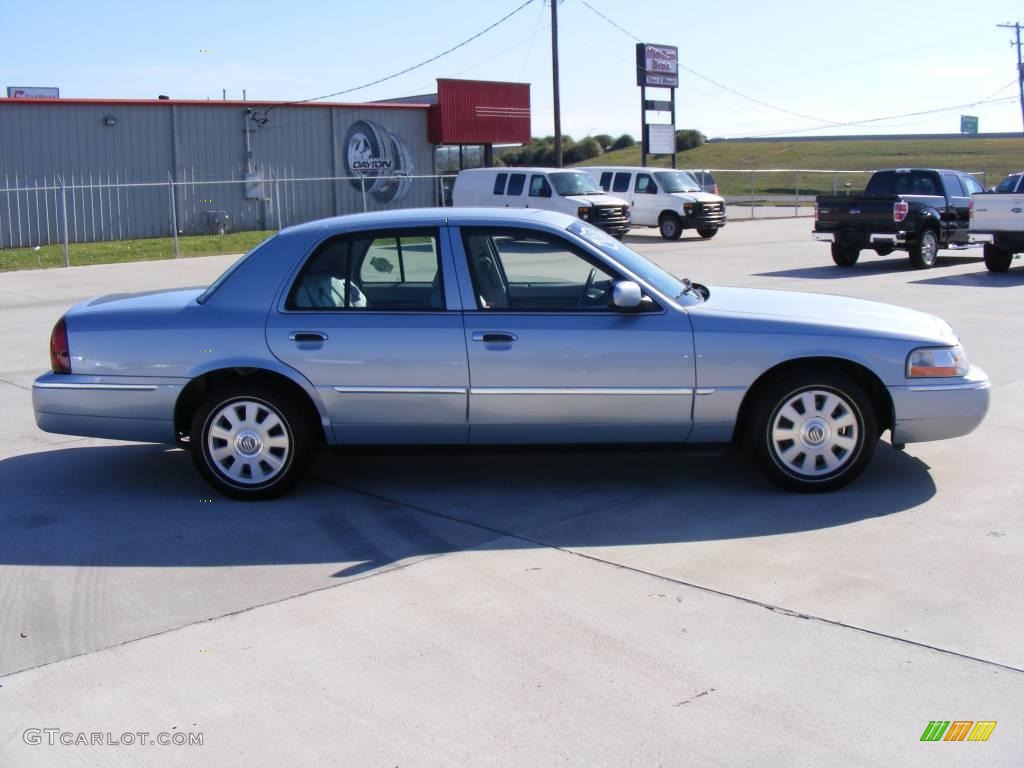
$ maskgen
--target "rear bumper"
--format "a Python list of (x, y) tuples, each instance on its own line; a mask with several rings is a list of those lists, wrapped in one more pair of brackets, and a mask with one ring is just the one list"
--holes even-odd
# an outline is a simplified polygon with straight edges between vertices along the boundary
[(46, 373), (36, 379), (32, 389), (33, 407), (37, 426), (44, 431), (60, 434), (144, 442), (175, 443), (174, 410), (177, 399), (186, 382), (181, 380), (114, 376), (94, 376)]
[(812, 240), (827, 242), (839, 242), (864, 248), (889, 245), (894, 248), (906, 247), (914, 239), (910, 232), (900, 231), (893, 233), (875, 233), (864, 231), (841, 231), (812, 231)]
[(995, 235), (990, 233), (968, 233), (968, 243), (995, 243)]
[(894, 406), (895, 425), (892, 432), (894, 443), (920, 442), (952, 438), (968, 434), (981, 424), (989, 408), (991, 393), (991, 384), (985, 372), (973, 365), (967, 375), (961, 379), (921, 380), (912, 384), (888, 387)]

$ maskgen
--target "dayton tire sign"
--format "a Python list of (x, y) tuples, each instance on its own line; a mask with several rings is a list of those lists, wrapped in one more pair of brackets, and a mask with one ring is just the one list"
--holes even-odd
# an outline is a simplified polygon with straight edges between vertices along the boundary
[(384, 203), (396, 202), (405, 197), (411, 187), (412, 155), (404, 141), (378, 124), (367, 120), (359, 120), (350, 127), (345, 138), (345, 156), (348, 175), (352, 176), (351, 183), (356, 189), (363, 190), (372, 195), (374, 199)]

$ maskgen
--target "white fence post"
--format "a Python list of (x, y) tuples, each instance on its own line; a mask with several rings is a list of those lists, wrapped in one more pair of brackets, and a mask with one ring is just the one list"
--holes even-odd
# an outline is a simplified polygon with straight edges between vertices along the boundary
[(168, 173), (169, 181), (169, 197), (173, 243), (174, 257), (180, 259), (180, 252), (178, 240), (178, 231), (176, 215), (176, 208), (174, 196), (174, 183), (170, 173)]
[(70, 267), (68, 237), (68, 226), (67, 207), (65, 187), (62, 175), (59, 179), (61, 190), (62, 211), (63, 221), (63, 249), (64, 265), (66, 268)]

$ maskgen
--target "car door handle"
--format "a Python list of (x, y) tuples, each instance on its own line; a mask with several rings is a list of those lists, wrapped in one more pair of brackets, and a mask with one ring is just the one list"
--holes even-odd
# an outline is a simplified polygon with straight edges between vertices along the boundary
[(304, 342), (308, 343), (313, 342), (325, 342), (328, 338), (327, 334), (322, 332), (306, 331), (298, 331), (290, 333), (289, 338), (291, 341), (303, 343)]
[(509, 332), (487, 331), (477, 331), (472, 334), (472, 340), (480, 342), (486, 342), (510, 343), (517, 340), (517, 335)]

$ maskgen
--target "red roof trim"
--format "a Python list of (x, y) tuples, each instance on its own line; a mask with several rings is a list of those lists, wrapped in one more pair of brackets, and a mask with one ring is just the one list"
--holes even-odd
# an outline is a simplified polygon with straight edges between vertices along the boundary
[(429, 108), (430, 104), (358, 103), (309, 102), (297, 103), (268, 101), (214, 100), (199, 100), (177, 99), (162, 100), (156, 99), (100, 99), (66, 98), (53, 99), (47, 98), (12, 98), (0, 97), (0, 104), (64, 104), (126, 106), (168, 106), (181, 105), (185, 106), (268, 107), (355, 108), (372, 109), (425, 110)]

